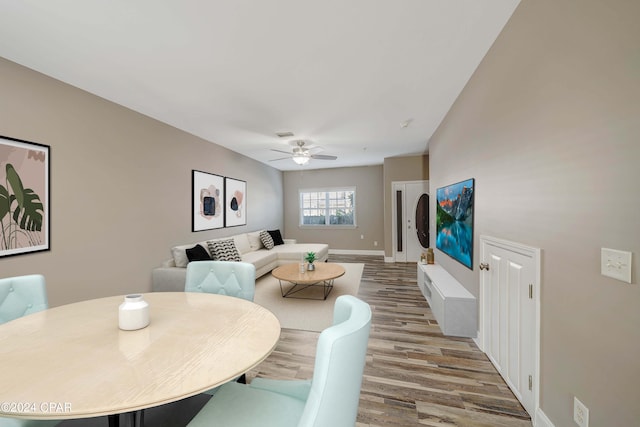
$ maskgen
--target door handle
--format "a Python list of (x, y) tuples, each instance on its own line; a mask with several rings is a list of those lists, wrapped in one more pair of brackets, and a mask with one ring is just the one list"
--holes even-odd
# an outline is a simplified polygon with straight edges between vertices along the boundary
[(485, 270), (489, 271), (490, 269), (490, 268), (489, 264), (485, 263), (480, 263), (479, 266), (480, 270)]

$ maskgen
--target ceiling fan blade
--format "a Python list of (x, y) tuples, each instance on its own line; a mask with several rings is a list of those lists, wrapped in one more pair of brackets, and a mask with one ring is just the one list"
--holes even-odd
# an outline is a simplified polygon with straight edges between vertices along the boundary
[(292, 156), (286, 157), (285, 157), (268, 160), (271, 161), (275, 161), (287, 159), (291, 159), (293, 157)]
[(337, 156), (331, 155), (323, 155), (316, 154), (309, 156), (313, 159), (324, 160), (336, 160), (337, 158)]
[(291, 152), (284, 151), (276, 149), (271, 149), (271, 151), (273, 151), (286, 154), (291, 155)]

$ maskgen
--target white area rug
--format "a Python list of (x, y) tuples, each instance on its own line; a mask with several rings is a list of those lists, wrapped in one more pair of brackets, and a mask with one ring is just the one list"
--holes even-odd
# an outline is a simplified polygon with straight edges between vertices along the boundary
[[(279, 282), (269, 272), (256, 281), (256, 290), (254, 298), (254, 302), (263, 306), (271, 311), (279, 320), (282, 328), (303, 330), (319, 332), (333, 324), (333, 307), (338, 296), (348, 294), (356, 296), (360, 285), (364, 264), (356, 263), (340, 263), (345, 269), (345, 275), (334, 280), (334, 286), (326, 300), (283, 298)], [(322, 288), (318, 286), (304, 291), (297, 295), (322, 298)], [(292, 285), (282, 282), (286, 289)]]

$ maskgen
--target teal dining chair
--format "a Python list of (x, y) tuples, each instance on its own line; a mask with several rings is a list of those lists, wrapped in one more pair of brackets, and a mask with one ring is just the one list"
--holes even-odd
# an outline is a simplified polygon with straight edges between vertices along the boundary
[(44, 310), (48, 308), (48, 303), (44, 276), (35, 274), (30, 275), (6, 278), (0, 279), (0, 324), (33, 313)]
[(256, 270), (254, 265), (249, 263), (230, 261), (192, 261), (187, 264), (185, 287), (185, 292), (202, 292), (227, 295), (253, 301), (255, 293)]
[[(241, 298), (249, 301), (253, 301), (255, 293), (256, 270), (254, 265), (250, 263), (231, 261), (192, 261), (187, 264), (186, 278), (185, 283), (185, 292), (200, 292), (218, 294)], [(242, 383), (246, 383), (246, 375), (244, 374), (234, 380)], [(211, 395), (216, 393), (219, 387), (204, 392)]]
[(0, 418), (0, 427), (50, 427), (58, 425), (62, 421), (54, 420), (32, 420), (20, 419), (4, 418)]
[(322, 331), (318, 340), (313, 376), (310, 381), (290, 380), (254, 379), (251, 384), (227, 383), (208, 401), (187, 427), (223, 426), (235, 427), (354, 427), (357, 417), (360, 391), (364, 369), (371, 321), (371, 310), (368, 304), (351, 295), (342, 295), (335, 300), (333, 325)]
[[(47, 309), (48, 307), (45, 278), (41, 275), (30, 275), (6, 278), (0, 279), (0, 324), (19, 318), (26, 315)], [(46, 427), (55, 426), (62, 421), (56, 420), (31, 420), (0, 417), (0, 427)]]

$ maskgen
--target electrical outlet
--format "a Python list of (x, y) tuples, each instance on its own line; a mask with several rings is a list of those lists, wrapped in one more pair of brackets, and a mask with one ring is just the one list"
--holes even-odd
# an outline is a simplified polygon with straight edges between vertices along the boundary
[(589, 410), (578, 398), (574, 396), (574, 420), (578, 426), (583, 427), (588, 427), (589, 421)]
[(364, 235), (362, 233), (360, 236), (360, 239), (364, 239)]
[(615, 279), (631, 283), (631, 268), (632, 252), (624, 251), (606, 248), (601, 248), (601, 274)]
[(376, 246), (378, 246), (378, 242), (376, 241), (374, 241), (374, 246), (378, 247)]

